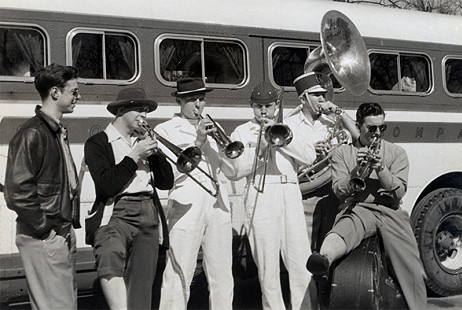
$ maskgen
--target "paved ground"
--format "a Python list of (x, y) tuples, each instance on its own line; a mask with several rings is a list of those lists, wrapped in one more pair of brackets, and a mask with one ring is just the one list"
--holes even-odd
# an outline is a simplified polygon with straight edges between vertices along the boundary
[[(260, 293), (260, 289), (256, 278), (244, 279), (236, 279), (235, 288), (234, 309), (250, 310), (251, 309), (261, 309)], [(208, 309), (207, 292), (206, 284), (203, 278), (200, 275), (196, 280), (192, 287), (191, 294), (191, 299), (188, 308), (189, 310), (198, 309), (196, 310)], [(429, 298), (428, 303), (428, 310), (440, 310), (438, 309), (458, 310), (462, 309), (462, 295), (439, 298)], [(103, 296), (88, 296), (90, 297), (79, 298), (78, 310), (97, 309), (108, 309), (108, 308)], [(7, 307), (1, 307), (1, 309), (10, 310), (20, 310), (18, 309), (30, 310), (30, 304), (21, 304)], [(158, 295), (153, 297), (157, 305), (158, 300)]]

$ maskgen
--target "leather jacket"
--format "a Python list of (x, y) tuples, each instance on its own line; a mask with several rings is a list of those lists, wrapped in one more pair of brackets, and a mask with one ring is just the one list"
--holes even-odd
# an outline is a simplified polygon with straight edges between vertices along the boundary
[(58, 123), (41, 111), (38, 105), (35, 110), (36, 115), (24, 123), (9, 143), (8, 157), (5, 182), (5, 198), (8, 208), (16, 212), (18, 216), (17, 221), (21, 231), (27, 231), (32, 235), (41, 239), (47, 237), (52, 228), (57, 234), (65, 236), (69, 233), (71, 225), (74, 219), (74, 227), (79, 228), (78, 215), (79, 198), (77, 195), (71, 202), (65, 161), (59, 140), (60, 128)]

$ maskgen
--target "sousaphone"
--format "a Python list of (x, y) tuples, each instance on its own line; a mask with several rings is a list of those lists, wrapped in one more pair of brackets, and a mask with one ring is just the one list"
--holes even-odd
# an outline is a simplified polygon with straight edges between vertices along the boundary
[[(331, 77), (332, 74), (342, 86), (348, 91), (357, 96), (364, 94), (368, 88), (371, 72), (369, 59), (364, 41), (355, 25), (348, 17), (337, 11), (333, 10), (327, 12), (322, 18), (320, 34), (321, 42), (321, 46), (312, 51), (309, 55), (305, 63), (304, 71), (309, 72), (313, 71), (318, 73), (321, 81), (322, 87), (328, 90), (326, 97), (327, 100), (332, 101), (333, 93), (333, 83)], [(326, 184), (331, 180), (331, 171), (330, 160), (333, 148), (329, 153), (324, 156), (318, 156), (314, 164), (310, 166), (302, 168), (299, 173), (299, 181), (302, 194), (307, 194), (312, 192)], [(330, 134), (331, 139), (335, 139), (345, 144), (348, 139), (349, 132), (345, 130), (338, 129)]]

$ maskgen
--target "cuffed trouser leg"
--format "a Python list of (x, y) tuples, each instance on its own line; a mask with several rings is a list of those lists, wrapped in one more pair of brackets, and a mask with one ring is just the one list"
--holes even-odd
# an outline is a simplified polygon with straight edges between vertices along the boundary
[(409, 223), (409, 218), (406, 212), (401, 210), (390, 210), (383, 213), (383, 225), (380, 226), (379, 231), (382, 236), (386, 255), (390, 258), (395, 274), (402, 290), (407, 303), (410, 309), (426, 309), (427, 301), (426, 287), (424, 282), (425, 276), (424, 270), (420, 259), (417, 244), (411, 227)]
[(342, 213), (337, 219), (336, 223), (330, 233), (336, 233), (344, 239), (348, 253), (359, 245), (362, 240), (374, 235), (378, 230), (381, 234), (385, 250), (385, 254), (389, 257), (396, 275), (398, 281), (410, 309), (425, 309), (427, 302), (426, 289), (424, 281), (425, 275), (419, 256), (417, 245), (410, 225), (409, 218), (406, 212), (401, 210), (394, 210), (383, 207), (376, 209), (370, 209), (359, 206), (355, 206), (351, 213)]

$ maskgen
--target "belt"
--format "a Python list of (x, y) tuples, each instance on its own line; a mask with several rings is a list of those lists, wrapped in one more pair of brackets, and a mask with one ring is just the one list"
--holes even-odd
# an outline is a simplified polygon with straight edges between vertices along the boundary
[[(265, 178), (265, 184), (297, 184), (299, 179), (295, 176), (281, 175), (267, 175)], [(260, 178), (264, 178), (260, 174), (256, 179), (256, 183), (259, 184)], [(248, 180), (250, 180), (250, 176), (249, 175)]]
[(153, 199), (154, 195), (154, 193), (148, 192), (142, 192), (138, 193), (124, 193), (120, 195), (115, 198), (115, 203), (122, 199), (124, 200), (131, 201), (140, 201), (149, 200)]

